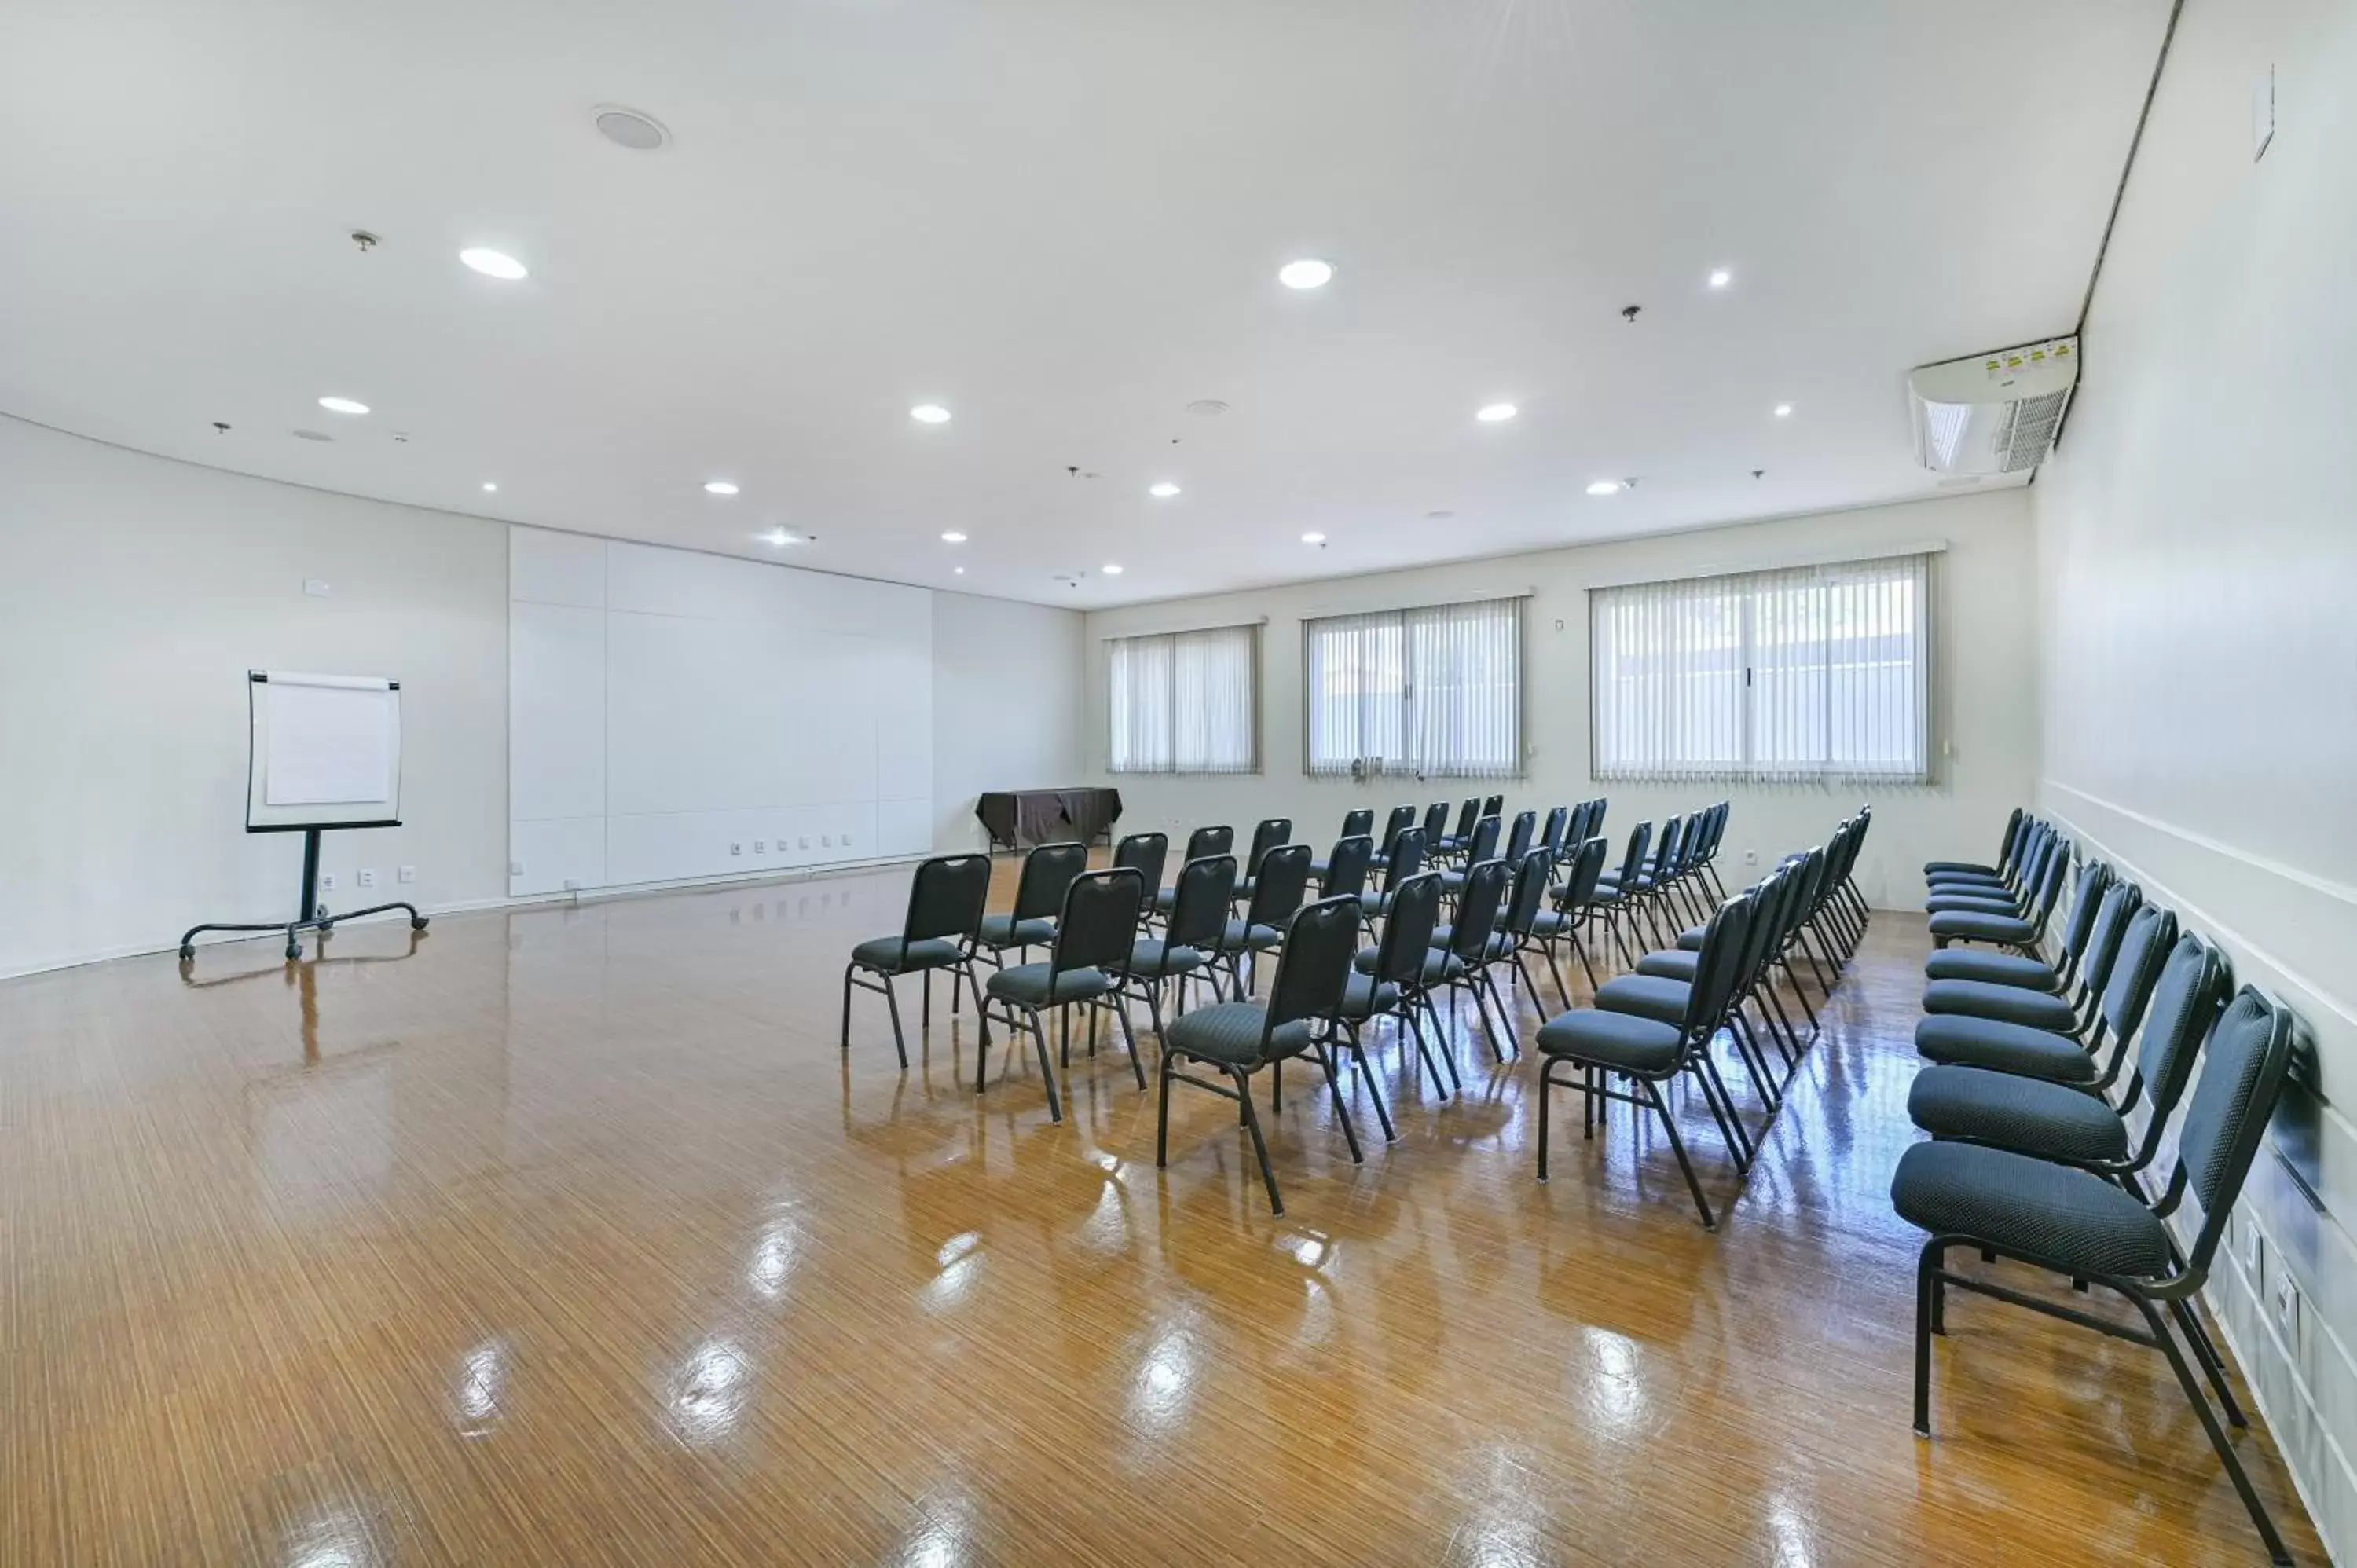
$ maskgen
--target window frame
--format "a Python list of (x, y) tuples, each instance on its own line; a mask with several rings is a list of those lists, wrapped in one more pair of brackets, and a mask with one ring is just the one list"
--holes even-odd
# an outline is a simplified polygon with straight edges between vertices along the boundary
[[(1529, 777), (1528, 666), (1530, 592), (1499, 594), (1389, 608), (1342, 612), (1302, 618), (1302, 765), (1306, 778), (1369, 778), (1395, 774), (1424, 779), (1523, 780)], [(1501, 767), (1465, 767), (1460, 759), (1444, 763), (1415, 757), (1336, 759), (1321, 766), (1315, 748), (1319, 727), (1320, 694), (1315, 684), (1317, 663), (1312, 651), (1321, 629), (1339, 622), (1375, 622), (1388, 619), (1397, 626), (1403, 671), (1396, 726), (1405, 749), (1412, 749), (1417, 728), (1415, 701), (1420, 683), (1413, 670), (1415, 618), (1488, 606), (1507, 606), (1512, 620), (1511, 649), (1512, 683), (1511, 758)], [(1368, 760), (1380, 760), (1380, 768), (1363, 768)]]
[[(1264, 773), (1263, 715), (1264, 652), (1261, 622), (1246, 622), (1103, 638), (1101, 667), (1104, 677), (1105, 771), (1112, 776), (1248, 777)], [(1243, 632), (1248, 663), (1244, 722), (1249, 747), (1248, 765), (1242, 767), (1187, 766), (1178, 757), (1178, 654), (1179, 644), (1189, 639), (1215, 638)], [(1168, 766), (1123, 765), (1114, 755), (1118, 731), (1114, 722), (1116, 647), (1159, 642), (1170, 646), (1171, 683), (1166, 705), (1169, 731), (1167, 748), (1171, 759)]]

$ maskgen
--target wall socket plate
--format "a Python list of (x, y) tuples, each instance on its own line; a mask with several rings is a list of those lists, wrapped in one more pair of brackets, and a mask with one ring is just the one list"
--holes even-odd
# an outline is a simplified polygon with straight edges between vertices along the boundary
[(732, 856), (741, 855), (743, 852), (742, 843), (732, 841), (729, 847), (729, 852)]
[(319, 890), (325, 892), (337, 891), (338, 880), (335, 873), (329, 872), (321, 874), (318, 880)]
[(525, 862), (521, 859), (511, 859), (509, 864), (509, 875), (513, 876), (522, 876), (525, 872)]
[(754, 854), (762, 854), (768, 853), (769, 844), (767, 839), (757, 839), (754, 843)]
[(2299, 1292), (2287, 1272), (2273, 1283), (2271, 1297), (2276, 1325), (2288, 1342), (2297, 1345)]
[(372, 868), (360, 868), (356, 874), (356, 884), (361, 887), (373, 887), (376, 883), (376, 871)]
[(414, 884), (416, 879), (416, 867), (413, 865), (403, 865), (397, 869), (397, 881), (403, 884)]

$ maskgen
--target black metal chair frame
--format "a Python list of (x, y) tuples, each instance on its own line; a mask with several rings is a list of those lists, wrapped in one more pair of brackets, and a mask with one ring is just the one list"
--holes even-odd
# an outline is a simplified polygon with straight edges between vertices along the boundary
[[(1146, 1087), (1133, 1030), (1122, 1005), (1126, 981), (1121, 966), (1135, 940), (1139, 923), (1134, 913), (1115, 945), (1108, 935), (1084, 929), (1076, 934), (1071, 918), (1075, 891), (1113, 880), (1129, 880), (1141, 885), (1132, 907), (1144, 903), (1143, 877), (1134, 867), (1118, 867), (1081, 875), (1067, 886), (1049, 965), (1051, 977), (1073, 970), (1097, 968), (1106, 972), (1112, 988), (1098, 995), (1043, 1004), (1057, 1010), (1060, 1026), (1060, 1056), (1066, 1068), (1070, 1064), (1071, 1009), (1077, 1005), (1091, 1009), (1090, 1055), (1095, 1055), (1095, 1014), (1099, 1009), (1112, 1014), (1119, 1023), (1140, 1092)], [(1052, 1121), (1061, 1122), (1061, 1106), (1055, 1069), (1049, 1058), (1040, 1006), (1001, 996), (1002, 1016), (1013, 1036), (1028, 1033), (1033, 1037)], [(976, 1094), (986, 1092), (988, 1051), (977, 1052)], [(1104, 956), (1069, 952), (1071, 947), (1102, 940), (1106, 950)], [(983, 1004), (986, 1044), (987, 1002)]]
[[(991, 861), (985, 854), (936, 856), (920, 863), (911, 876), (909, 907), (899, 940), (903, 960), (910, 941), (953, 936), (963, 938), (960, 956), (954, 963), (926, 968), (921, 972), (920, 1029), (930, 1028), (931, 980), (935, 968), (946, 969), (951, 974), (953, 1012), (957, 978), (963, 974), (972, 991), (979, 1011), (983, 1005), (981, 987), (974, 970), (978, 928), (987, 902)], [(961, 930), (916, 932), (917, 916), (928, 876), (947, 875), (945, 868), (962, 868), (970, 875), (974, 862), (980, 862), (979, 886), (974, 894), (973, 908)], [(904, 1034), (892, 980), (906, 970), (877, 971), (854, 958), (845, 965), (840, 1045), (847, 1051), (850, 1042), (851, 993), (855, 985), (886, 996), (901, 1069), (909, 1067)], [(982, 1044), (988, 1045), (987, 1018), (982, 1022)]]

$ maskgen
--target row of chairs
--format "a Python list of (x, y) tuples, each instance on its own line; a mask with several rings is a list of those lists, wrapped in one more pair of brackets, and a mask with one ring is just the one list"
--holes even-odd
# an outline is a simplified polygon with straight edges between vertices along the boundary
[[(1913, 1430), (1929, 1437), (1932, 1338), (1944, 1333), (1948, 1289), (1990, 1296), (2163, 1352), (2276, 1563), (2291, 1561), (2193, 1369), (2198, 1366), (2231, 1426), (2246, 1425), (2221, 1354), (2194, 1308), (2288, 1069), (2298, 1020), (2280, 1002), (2247, 983), (2237, 991), (2224, 955), (2102, 861), (2080, 855), (2054, 824), (2015, 811), (1994, 864), (1933, 863), (1926, 867), (1933, 939), (1916, 1046), (1927, 1061), (1910, 1090), (1910, 1116), (1932, 1140), (1909, 1147), (1892, 1176), (1891, 1197), (1899, 1215), (1930, 1233), (1919, 1261)], [(2050, 1271), (2083, 1290), (2098, 1283), (2133, 1304), (2141, 1322), (2126, 1324), (1949, 1270), (1946, 1254), (1961, 1247)], [(2066, 877), (2072, 896), (2055, 959), (2044, 958), (2042, 941)], [(2181, 1246), (2167, 1222), (2190, 1198), (2199, 1219), (2190, 1246)], [(2158, 1195), (2150, 1187), (2172, 1125), (2176, 1157)]]
[[(1744, 1124), (1712, 1047), (1723, 1036), (1772, 1119), (1819, 1021), (1795, 961), (1808, 965), (1826, 1002), (1867, 929), (1868, 908), (1853, 874), (1872, 815), (1866, 808), (1839, 824), (1826, 843), (1786, 857), (1758, 884), (1719, 902), (1701, 921), (1674, 934), (1674, 943), (1636, 958), (1631, 970), (1596, 987), (1593, 1005), (1567, 1011), (1541, 1026), (1536, 1042), (1543, 1056), (1537, 1160), (1539, 1180), (1548, 1179), (1550, 1090), (1563, 1085), (1581, 1090), (1585, 1136), (1592, 1138), (1613, 1101), (1652, 1111), (1664, 1131), (1706, 1230), (1717, 1222), (1664, 1095), (1666, 1085), (1690, 1077), (1699, 1090), (1740, 1175), (1750, 1169), (1760, 1141)], [(1810, 1035), (1802, 1038), (1778, 995), (1779, 973), (1809, 1018)]]

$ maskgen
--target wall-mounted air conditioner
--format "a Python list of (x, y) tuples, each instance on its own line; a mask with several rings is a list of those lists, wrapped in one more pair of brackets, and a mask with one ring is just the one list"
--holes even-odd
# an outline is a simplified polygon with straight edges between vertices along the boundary
[(1961, 474), (2007, 474), (2032, 469), (2050, 454), (2077, 379), (2078, 338), (2069, 337), (1915, 369), (1908, 381), (1919, 460), (1935, 472)]

